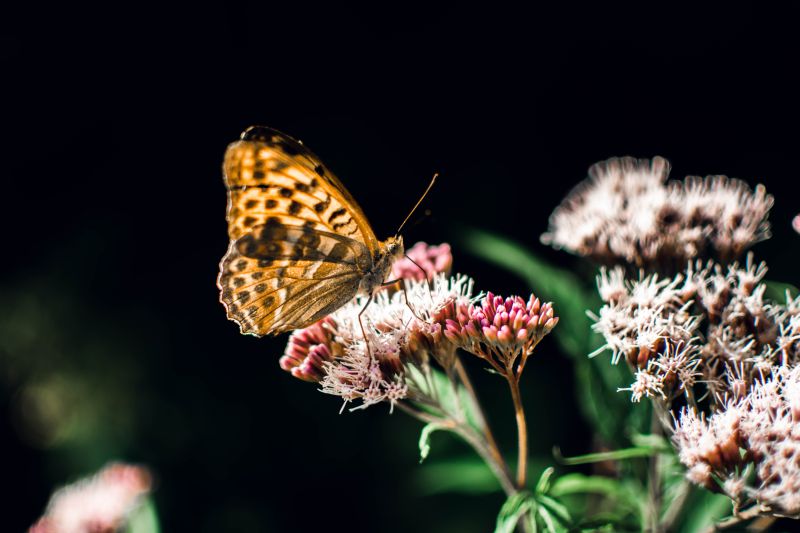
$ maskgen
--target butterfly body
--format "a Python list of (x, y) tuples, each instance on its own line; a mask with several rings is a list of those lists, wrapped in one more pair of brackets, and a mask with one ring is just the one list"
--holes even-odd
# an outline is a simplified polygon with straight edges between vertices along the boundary
[(252, 127), (243, 133), (240, 140), (228, 146), (223, 169), (228, 196), (227, 220), (230, 245), (221, 262), (218, 285), (228, 318), (238, 323), (243, 333), (262, 335), (303, 328), (325, 317), (359, 294), (371, 295), (386, 280), (393, 261), (404, 253), (402, 238), (398, 236), (382, 241), (377, 239), (361, 209), (338, 179), (301, 143), (278, 131), (262, 127)]

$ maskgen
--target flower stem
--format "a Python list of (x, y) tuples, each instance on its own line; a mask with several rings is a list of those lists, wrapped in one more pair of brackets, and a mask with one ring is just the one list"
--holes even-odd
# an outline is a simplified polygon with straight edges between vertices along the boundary
[(510, 477), (507, 465), (501, 453), (498, 445), (491, 430), (484, 412), (468, 374), (460, 359), (457, 357), (454, 365), (459, 378), (470, 397), (474, 405), (474, 410), (486, 440), (486, 443), (493, 457), (494, 461), (502, 466), (506, 473), (506, 477)]
[(527, 427), (525, 414), (519, 387), (519, 378), (510, 368), (506, 376), (509, 384), (514, 405), (518, 434), (518, 451), (517, 474), (517, 487), (521, 490), (526, 486), (528, 450), (527, 433)]
[[(657, 453), (650, 457), (648, 467), (648, 530), (654, 533), (658, 533), (664, 530), (660, 522), (660, 514), (662, 503), (661, 471), (660, 464), (661, 454)], [(651, 411), (651, 434), (661, 436), (663, 433), (657, 406), (653, 405)]]
[[(720, 522), (708, 528), (706, 532), (710, 533), (722, 531), (735, 526), (741, 523), (758, 517), (762, 514), (763, 509), (757, 504), (741, 512), (737, 513), (733, 516)], [(752, 530), (756, 531), (764, 531), (771, 525), (771, 521), (768, 523)]]
[(459, 423), (451, 418), (439, 417), (420, 410), (410, 405), (406, 402), (400, 401), (395, 405), (408, 414), (425, 423), (432, 423), (439, 424), (457, 434), (472, 447), (491, 469), (507, 496), (511, 496), (517, 492), (509, 473), (507, 467), (501, 457), (499, 461), (488, 445), (473, 428), (464, 423)]

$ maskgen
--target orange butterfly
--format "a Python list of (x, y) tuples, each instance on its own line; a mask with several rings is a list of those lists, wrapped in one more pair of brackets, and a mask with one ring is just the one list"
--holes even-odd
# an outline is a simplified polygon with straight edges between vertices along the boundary
[(227, 219), (230, 242), (228, 250), (221, 262), (217, 285), (229, 319), (238, 323), (242, 333), (257, 335), (274, 334), (306, 327), (329, 315), (359, 294), (372, 296), (386, 279), (394, 260), (404, 254), (403, 241), (399, 234), (384, 241), (378, 241), (362, 210), (343, 185), (301, 142), (271, 128), (250, 126), (225, 152), (224, 177), (228, 195)]

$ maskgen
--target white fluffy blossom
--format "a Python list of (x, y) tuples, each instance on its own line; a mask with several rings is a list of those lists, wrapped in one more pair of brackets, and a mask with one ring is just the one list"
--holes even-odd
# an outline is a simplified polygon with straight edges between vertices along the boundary
[(745, 182), (721, 176), (689, 177), (683, 182), (667, 182), (670, 166), (664, 158), (656, 157), (651, 160), (624, 157), (611, 159), (593, 165), (589, 170), (589, 178), (577, 186), (551, 215), (548, 232), (542, 235), (542, 242), (579, 255), (588, 256), (604, 264), (628, 263), (659, 268), (680, 266), (690, 259), (702, 256), (714, 256), (725, 261), (735, 259), (753, 244), (769, 237), (768, 213), (774, 201), (761, 184), (752, 191)]

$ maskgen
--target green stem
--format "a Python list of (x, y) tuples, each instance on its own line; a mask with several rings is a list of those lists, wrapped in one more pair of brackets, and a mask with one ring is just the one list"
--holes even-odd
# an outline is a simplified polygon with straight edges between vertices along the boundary
[[(660, 469), (661, 453), (656, 453), (650, 457), (648, 467), (648, 510), (647, 517), (648, 531), (652, 533), (660, 533), (663, 529), (660, 523), (660, 513), (662, 502), (662, 497), (660, 473)], [(656, 435), (663, 435), (662, 428), (657, 411), (657, 407), (653, 405), (651, 411), (651, 434)]]

